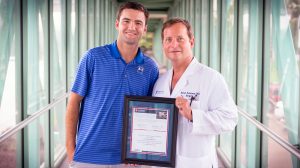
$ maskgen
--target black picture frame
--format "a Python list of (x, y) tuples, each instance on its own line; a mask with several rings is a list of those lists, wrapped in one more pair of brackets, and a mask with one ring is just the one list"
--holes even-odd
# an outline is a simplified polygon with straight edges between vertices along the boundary
[[(178, 109), (175, 105), (175, 99), (173, 98), (152, 97), (148, 96), (125, 96), (124, 105), (123, 128), (122, 151), (122, 163), (129, 164), (147, 165), (167, 167), (175, 167), (176, 144), (177, 134), (178, 113)], [(163, 123), (163, 128), (167, 131), (157, 131), (160, 138), (154, 139), (150, 139), (156, 136), (156, 132), (152, 130), (143, 130), (142, 128), (143, 133), (147, 133), (146, 137), (141, 135), (138, 136), (137, 131), (138, 133), (142, 132), (138, 129), (132, 129), (137, 126), (136, 122), (151, 128), (157, 126), (156, 123)], [(165, 152), (150, 151), (142, 149), (137, 151), (135, 147), (133, 151), (133, 146), (138, 146), (139, 143), (133, 144), (133, 142), (145, 142), (145, 145), (139, 145), (143, 148), (154, 144), (150, 143), (155, 143), (159, 146), (166, 146), (166, 149), (160, 147), (155, 149), (161, 149)], [(149, 120), (149, 118), (145, 116), (149, 116), (151, 121), (153, 120), (155, 124), (152, 124), (152, 122), (146, 122), (142, 119)], [(145, 138), (145, 141), (134, 141), (140, 138)], [(162, 140), (161, 138), (166, 136), (166, 138)], [(135, 124), (134, 125), (133, 120), (136, 120)], [(152, 135), (153, 131), (155, 133), (153, 137)], [(151, 136), (147, 137), (149, 132)], [(139, 118), (135, 116), (143, 116)], [(167, 123), (167, 128), (165, 127)], [(156, 140), (158, 139), (162, 141)], [(146, 144), (149, 142), (150, 144)]]

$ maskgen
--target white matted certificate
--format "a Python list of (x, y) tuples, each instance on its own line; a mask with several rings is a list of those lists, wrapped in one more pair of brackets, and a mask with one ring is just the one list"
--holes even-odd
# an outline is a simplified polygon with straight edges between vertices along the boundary
[(166, 155), (167, 151), (167, 146), (168, 124), (168, 110), (166, 109), (157, 108), (137, 107), (132, 107), (132, 122), (131, 141), (130, 152), (147, 153), (155, 153), (163, 155)]

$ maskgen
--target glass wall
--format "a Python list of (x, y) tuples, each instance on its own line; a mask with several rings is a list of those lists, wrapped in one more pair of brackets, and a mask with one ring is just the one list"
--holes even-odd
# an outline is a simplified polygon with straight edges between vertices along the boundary
[(72, 85), (73, 81), (76, 71), (76, 68), (79, 60), (79, 56), (78, 51), (79, 53), (78, 44), (78, 5), (77, 0), (68, 0), (67, 3), (67, 29), (70, 31), (67, 31), (67, 68), (68, 66), (67, 73), (67, 77), (68, 75), (67, 81), (68, 85), (67, 90), (71, 90), (70, 89)]
[(0, 135), (5, 131), (15, 125), (20, 121), (21, 117), (21, 89), (20, 85), (21, 79), (21, 58), (20, 27), (20, 4), (18, 0), (13, 0), (9, 1), (7, 0), (5, 1), (0, 1), (0, 38), (1, 36), (0, 45)]
[[(203, 64), (207, 64), (211, 67), (221, 72), (225, 78), (232, 96), (236, 101), (238, 106), (249, 114), (255, 119), (260, 122), (293, 145), (299, 144), (299, 97), (300, 93), (299, 88), (299, 66), (300, 38), (299, 34), (300, 22), (300, 3), (296, 0), (277, 0), (273, 1), (269, 0), (227, 0), (223, 1), (215, 0), (207, 2), (206, 0), (196, 1), (190, 1), (182, 0), (175, 3), (169, 16), (178, 16), (183, 17), (194, 22), (189, 10), (193, 10), (195, 21), (194, 27), (195, 35), (195, 56), (198, 57)], [(292, 155), (275, 142), (259, 131), (251, 122), (240, 116), (236, 132), (219, 135), (218, 146), (230, 163), (232, 167), (298, 167), (299, 160)], [(193, 3), (195, 7), (186, 7)], [(208, 55), (207, 59), (204, 55)], [(279, 160), (278, 156), (282, 156)]]
[(2, 142), (0, 144), (0, 167), (3, 168), (19, 168), (23, 167), (22, 162), (22, 148), (21, 133), (19, 132), (16, 134), (11, 136)]
[[(225, 79), (227, 83), (232, 96), (235, 100), (236, 86), (236, 67), (237, 63), (236, 58), (236, 51), (237, 45), (236, 47), (237, 23), (236, 15), (237, 9), (237, 4), (236, 0), (228, 0), (226, 1), (222, 1), (222, 10), (221, 25), (222, 23), (221, 30), (221, 72)], [(228, 133), (220, 135), (220, 147), (225, 154), (228, 158), (227, 159), (231, 161), (233, 156), (233, 151), (235, 150), (234, 139), (234, 133)]]
[[(260, 86), (261, 85), (262, 67), (262, 1), (256, 0), (241, 0), (239, 3), (239, 14), (238, 45), (239, 43), (238, 52), (238, 75), (237, 102), (238, 106), (249, 113), (253, 117), (258, 120), (260, 120), (261, 108), (261, 94), (262, 90)], [(244, 118), (241, 118), (238, 126), (237, 143), (242, 145), (237, 145), (237, 155), (236, 157), (237, 167), (259, 167), (260, 150), (260, 136), (259, 132), (255, 126)]]
[[(267, 93), (264, 97), (266, 103), (264, 109), (264, 122), (266, 126), (291, 144), (299, 144), (299, 62), (299, 25), (300, 5), (298, 1), (291, 0), (267, 1), (266, 22), (267, 26), (265, 31), (266, 43), (266, 49), (265, 54), (267, 71), (265, 71), (265, 83), (267, 83)], [(263, 165), (268, 166), (273, 166), (278, 167), (283, 166), (298, 167), (299, 165), (297, 159), (277, 144), (265, 136), (263, 142), (264, 148), (263, 152), (264, 160)], [(280, 159), (275, 156), (281, 155)]]
[(221, 40), (220, 36), (221, 16), (221, 1), (219, 0), (212, 0), (211, 4), (210, 5), (210, 31), (209, 36), (210, 40), (209, 46), (210, 44), (209, 51), (210, 55), (209, 56), (209, 66), (219, 71), (220, 71), (220, 40)]
[[(66, 47), (67, 49), (66, 42), (66, 1), (62, 0), (52, 0), (52, 11), (50, 19), (51, 35), (52, 39), (51, 40), (50, 49), (51, 47), (50, 54), (50, 69), (51, 93), (50, 91), (51, 101), (67, 92), (66, 87), (67, 86), (66, 81)], [(53, 147), (51, 153), (55, 156), (50, 158), (54, 160), (50, 163), (52, 163), (59, 158), (60, 155), (64, 152), (65, 148), (65, 134), (64, 119), (66, 108), (66, 101), (64, 101), (53, 108), (51, 115), (51, 144)]]
[[(97, 8), (93, 0), (89, 5), (87, 1), (69, 0), (47, 0), (43, 1), (33, 0), (24, 1), (6, 0), (0, 0), (0, 115), (0, 136), (7, 135), (7, 131), (15, 130), (17, 125), (22, 121), (26, 121), (32, 117), (38, 116), (16, 134), (11, 136), (6, 139), (1, 139), (0, 146), (0, 167), (14, 168), (25, 167), (55, 167), (65, 155), (65, 132), (64, 119), (67, 101), (63, 100), (48, 111), (46, 111), (40, 115), (39, 111), (43, 109), (52, 102), (64, 95), (70, 90), (76, 72), (76, 68), (80, 57), (87, 49), (87, 46), (94, 47), (96, 38), (89, 38), (89, 45), (87, 35), (89, 30), (90, 36), (95, 36), (96, 27), (93, 23), (95, 22), (95, 18), (102, 18), (102, 21), (97, 19), (97, 22), (107, 25), (107, 20), (103, 18), (104, 12), (100, 10), (100, 1)], [(110, 16), (114, 20), (116, 4), (108, 0), (104, 3), (108, 3), (111, 10), (107, 10), (105, 15)], [(106, 29), (106, 40), (112, 42), (115, 35), (115, 31)], [(94, 10), (88, 14), (90, 19), (87, 19), (87, 12), (88, 6)], [(97, 41), (101, 41), (105, 38), (100, 36)], [(93, 25), (90, 29), (87, 29), (87, 25)]]
[[(24, 97), (25, 114), (24, 118), (33, 114), (48, 104), (49, 100), (48, 67), (49, 69), (48, 52), (48, 33), (49, 35), (48, 26), (48, 3), (45, 1), (31, 0), (23, 4), (23, 36), (24, 44), (23, 42), (24, 54), (24, 75), (26, 80), (24, 92), (25, 99)], [(46, 159), (48, 154), (47, 150), (45, 148), (48, 141), (46, 141), (49, 131), (48, 126), (48, 122), (45, 117), (42, 117), (29, 125), (25, 130), (25, 159), (25, 165), (28, 167), (37, 167), (49, 164), (49, 160)]]
[[(299, 37), (300, 3), (296, 0), (222, 0), (181, 0), (175, 2), (168, 16), (180, 16), (190, 20), (193, 26), (195, 35), (195, 42), (194, 55), (202, 62), (221, 72), (228, 84), (230, 92), (236, 101), (238, 106), (281, 137), (293, 145), (299, 144), (299, 74), (300, 35)], [(90, 0), (48, 0), (44, 1), (32, 0), (25, 1), (7, 0), (0, 0), (0, 135), (34, 114), (70, 90), (76, 70), (79, 59), (88, 48), (112, 42), (117, 34), (114, 27), (117, 2), (109, 0), (98, 1)], [(54, 167), (65, 152), (64, 147), (65, 135), (64, 118), (67, 102), (64, 100), (29, 124), (22, 130), (0, 143), (0, 167)], [(299, 167), (299, 160), (278, 144), (257, 129), (252, 123), (240, 116), (236, 132), (220, 135), (216, 145), (225, 155), (232, 167)], [(156, 41), (160, 45), (155, 45), (158, 51), (161, 43), (159, 30), (155, 35)]]
[[(0, 72), (0, 136), (8, 130), (13, 128), (17, 124), (21, 121), (22, 117), (22, 79), (22, 68), (21, 45), (20, 41), (21, 37), (21, 30), (20, 26), (21, 22), (21, 8), (19, 0), (2, 0), (0, 3)], [(0, 143), (0, 167), (11, 168), (22, 167), (22, 159), (23, 145), (21, 140), (21, 134), (17, 133)]]

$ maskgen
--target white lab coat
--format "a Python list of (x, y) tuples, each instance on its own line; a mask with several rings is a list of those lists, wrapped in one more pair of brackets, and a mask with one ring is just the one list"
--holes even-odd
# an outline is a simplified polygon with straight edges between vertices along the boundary
[(192, 107), (193, 123), (179, 114), (178, 123), (177, 141), (176, 160), (176, 168), (212, 168), (210, 167), (218, 168), (218, 163), (215, 145), (215, 138), (218, 134), (234, 130), (238, 120), (237, 109), (235, 104), (229, 92), (225, 81), (221, 74), (214, 70), (200, 63), (194, 58), (183, 74), (170, 95), (170, 91), (173, 69), (160, 76), (155, 85), (153, 91), (153, 96), (158, 97), (170, 97), (175, 98), (178, 96), (182, 96), (190, 100), (192, 96), (196, 97), (190, 106)]

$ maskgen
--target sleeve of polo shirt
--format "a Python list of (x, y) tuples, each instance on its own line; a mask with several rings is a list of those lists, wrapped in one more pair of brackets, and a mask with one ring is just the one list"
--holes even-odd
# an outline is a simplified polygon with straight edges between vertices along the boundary
[(72, 89), (71, 91), (78, 94), (83, 97), (86, 95), (90, 82), (92, 65), (93, 60), (92, 62), (91, 52), (89, 51), (87, 51), (81, 59), (79, 64), (77, 68), (77, 74), (76, 74)]

